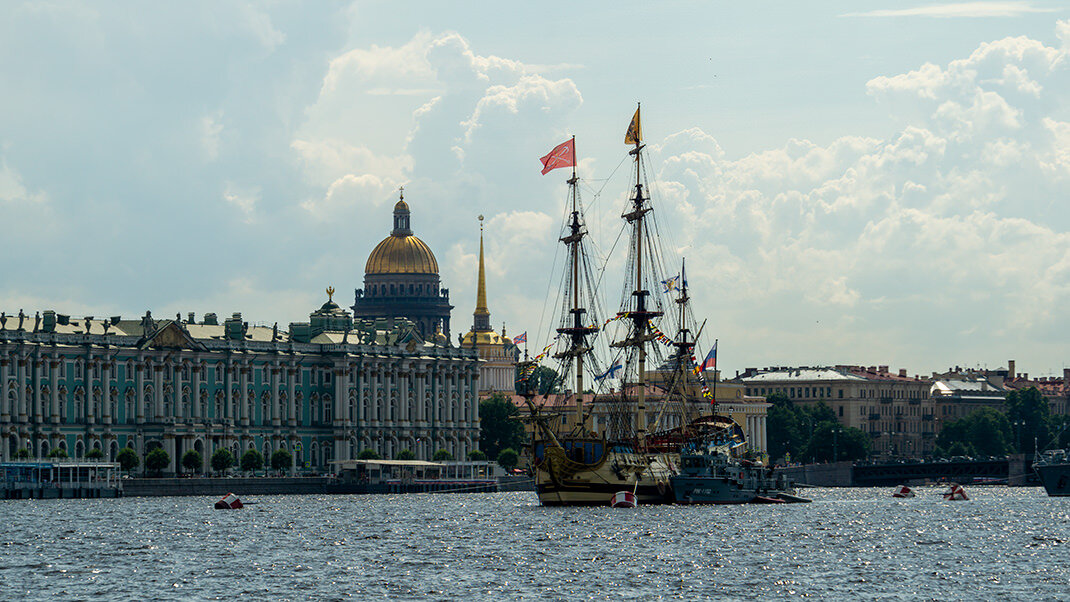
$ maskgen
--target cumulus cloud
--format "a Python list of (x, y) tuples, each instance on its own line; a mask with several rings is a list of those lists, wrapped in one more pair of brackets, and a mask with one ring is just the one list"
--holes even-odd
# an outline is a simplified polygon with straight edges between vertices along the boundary
[[(569, 114), (583, 102), (575, 83), (568, 78), (550, 79), (533, 67), (511, 59), (477, 54), (463, 36), (453, 32), (434, 34), (423, 30), (401, 46), (352, 48), (332, 60), (315, 102), (305, 111), (307, 116), (291, 145), (309, 181), (323, 188), (323, 198), (304, 201), (301, 206), (315, 216), (326, 217), (325, 207), (352, 211), (376, 206), (389, 196), (382, 193), (411, 182), (414, 212), (424, 205), (450, 202), (470, 219), (490, 205), (515, 209), (520, 199), (505, 193), (517, 179), (519, 166), (501, 154), (502, 142), (542, 149), (548, 132), (560, 131)], [(443, 198), (460, 193), (471, 199)], [(393, 131), (394, 137), (381, 135)]]
[(733, 159), (713, 138), (698, 130), (679, 132), (653, 148), (663, 156), (659, 177), (665, 209), (676, 223), (683, 223), (689, 264), (706, 277), (693, 279), (701, 295), (730, 290), (733, 302), (720, 303), (724, 316), (737, 314), (741, 305), (774, 321), (794, 322), (782, 343), (790, 348), (793, 340), (828, 346), (825, 353), (837, 362), (834, 349), (859, 343), (845, 326), (865, 324), (867, 333), (903, 343), (896, 321), (932, 322), (931, 335), (984, 332), (1005, 339), (1050, 340), (1050, 333), (1070, 329), (1070, 320), (1055, 309), (1070, 304), (1070, 282), (1065, 277), (1070, 260), (1070, 221), (1067, 210), (1052, 211), (1052, 204), (1062, 202), (1070, 162), (1070, 124), (1056, 118), (1067, 100), (1067, 46), (1052, 46), (1019, 36), (984, 44), (969, 56), (944, 65), (926, 64), (905, 74), (876, 77), (867, 84), (868, 92), (906, 122), (897, 134), (885, 140), (847, 135), (826, 144), (791, 139), (784, 146)]

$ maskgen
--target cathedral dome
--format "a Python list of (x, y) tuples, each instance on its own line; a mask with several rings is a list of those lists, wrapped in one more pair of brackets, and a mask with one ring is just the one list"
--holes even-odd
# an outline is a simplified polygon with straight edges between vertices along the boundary
[(438, 264), (430, 248), (420, 239), (413, 234), (410, 225), (410, 209), (402, 197), (394, 206), (394, 228), (390, 235), (376, 246), (366, 262), (365, 275), (392, 274), (438, 274)]
[(438, 274), (438, 264), (431, 250), (424, 242), (414, 235), (402, 236), (391, 235), (378, 244), (367, 260), (365, 271), (367, 275), (378, 274)]

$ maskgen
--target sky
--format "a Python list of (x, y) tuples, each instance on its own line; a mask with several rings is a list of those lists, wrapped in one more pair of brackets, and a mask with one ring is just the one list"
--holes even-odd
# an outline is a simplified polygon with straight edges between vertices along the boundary
[[(453, 331), (468, 330), (474, 310), (480, 213), (486, 216), (488, 298), (494, 326), (544, 342), (553, 326), (545, 316), (566, 193), (567, 169), (540, 175), (539, 157), (574, 134), (592, 241), (603, 255), (613, 246), (629, 186), (623, 133), (640, 101), (654, 202), (669, 257), (686, 257), (696, 316), (707, 321), (703, 346), (718, 338), (720, 368), (729, 375), (748, 366), (887, 365), (923, 375), (955, 366), (998, 368), (1011, 359), (1032, 376), (1059, 374), (1070, 362), (1070, 7), (1055, 1), (899, 2), (818, 2), (502, 3), (492, 2), (234, 2), (140, 3), (3, 2), (0, 17), (0, 309), (12, 313), (50, 309), (78, 317), (238, 313), (255, 324), (305, 322), (332, 285), (341, 304), (350, 305), (370, 251), (389, 232), (398, 187), (404, 185), (415, 232), (434, 250), (453, 305)], [(619, 286), (606, 286), (606, 307), (617, 306)], [(610, 255), (607, 275), (621, 263)]]

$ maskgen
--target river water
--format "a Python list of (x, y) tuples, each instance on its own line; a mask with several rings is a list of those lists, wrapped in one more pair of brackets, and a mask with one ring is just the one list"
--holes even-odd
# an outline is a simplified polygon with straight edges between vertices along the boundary
[(540, 507), (533, 493), (378, 496), (259, 496), (244, 510), (216, 511), (207, 497), (127, 498), (116, 500), (36, 500), (0, 502), (0, 600), (86, 599), (224, 599), (246, 595), (264, 599), (534, 599), (559, 600), (751, 598), (894, 599), (1070, 599), (1070, 498), (1049, 498), (1038, 488), (972, 487), (969, 502), (943, 502), (938, 488), (921, 488), (916, 499), (892, 500), (891, 488), (808, 489), (814, 504), (720, 507), (651, 506), (634, 509)]

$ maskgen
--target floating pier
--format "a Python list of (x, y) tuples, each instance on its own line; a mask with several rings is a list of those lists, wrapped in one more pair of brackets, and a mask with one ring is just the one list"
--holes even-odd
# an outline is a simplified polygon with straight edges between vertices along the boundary
[(66, 461), (55, 459), (0, 462), (0, 499), (57, 499), (80, 498), (115, 498), (122, 496), (122, 484), (118, 462)]

